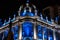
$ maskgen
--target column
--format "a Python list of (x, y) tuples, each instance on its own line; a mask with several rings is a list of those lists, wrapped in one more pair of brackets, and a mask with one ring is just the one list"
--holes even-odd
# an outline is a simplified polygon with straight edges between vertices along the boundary
[(44, 29), (43, 31), (43, 40), (44, 40)]
[(36, 29), (36, 23), (34, 21), (34, 40), (37, 40)]
[(19, 36), (18, 40), (21, 40), (22, 38), (22, 27), (19, 21)]
[(56, 40), (55, 29), (53, 31), (53, 36), (54, 40)]

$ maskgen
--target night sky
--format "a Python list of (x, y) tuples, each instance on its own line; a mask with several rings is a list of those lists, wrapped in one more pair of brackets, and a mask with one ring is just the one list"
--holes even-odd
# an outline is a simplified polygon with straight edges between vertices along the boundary
[[(13, 15), (15, 12), (17, 15), (17, 12), (21, 4), (25, 4), (26, 2), (26, 0), (1, 0), (0, 3), (0, 18), (4, 19), (8, 18), (8, 17)], [(41, 10), (47, 6), (52, 5), (53, 6), (57, 4), (58, 6), (60, 3), (60, 1), (52, 0), (30, 0), (30, 3), (36, 5), (36, 6), (40, 13), (41, 11)]]

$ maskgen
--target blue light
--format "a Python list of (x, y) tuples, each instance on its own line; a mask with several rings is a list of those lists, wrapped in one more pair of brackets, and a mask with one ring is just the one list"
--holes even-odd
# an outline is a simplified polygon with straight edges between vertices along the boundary
[(43, 19), (44, 22), (46, 22), (46, 19)]
[(14, 28), (13, 26), (12, 31), (14, 34)]
[(24, 11), (20, 13), (20, 16), (26, 16), (26, 10), (24, 10)]
[(9, 21), (5, 23), (7, 24), (11, 23), (9, 22)]
[(49, 35), (50, 40), (53, 40), (53, 31), (50, 29), (48, 29)]
[(47, 39), (48, 38), (47, 29), (46, 27), (43, 28), (44, 34), (44, 38)]
[(39, 24), (38, 27), (38, 31), (42, 29), (42, 28)]
[(29, 37), (27, 36), (31, 37), (32, 35), (33, 28), (33, 24), (30, 22), (25, 22), (22, 24), (22, 28), (23, 34), (22, 33), (23, 37)]
[(14, 17), (11, 21), (13, 21), (11, 22), (15, 21), (15, 19)]
[(50, 36), (50, 40), (53, 40), (53, 38), (54, 37)]
[(18, 34), (14, 34), (14, 39), (17, 39), (18, 38)]
[(18, 31), (19, 28), (17, 24), (15, 27), (16, 32), (17, 31)]
[(35, 14), (31, 12), (23, 12), (19, 15), (22, 16), (35, 16)]
[(48, 38), (48, 34), (45, 34), (44, 37), (46, 40)]
[(52, 22), (50, 21), (47, 22), (50, 24), (52, 24)]
[(12, 28), (12, 32), (14, 33), (14, 40), (18, 39), (18, 26), (16, 24), (16, 26)]
[(34, 13), (28, 12), (28, 16), (34, 16)]
[(7, 37), (8, 35), (8, 30), (4, 31), (4, 36)]
[(43, 27), (43, 32), (44, 30), (46, 34), (47, 28), (46, 27)]
[(42, 26), (38, 25), (37, 28), (38, 31), (37, 32), (38, 39), (42, 39), (43, 35), (42, 34)]
[(42, 33), (38, 33), (38, 37), (41, 38), (42, 38), (43, 34), (42, 36)]
[(31, 37), (25, 37), (21, 40), (33, 40), (33, 38)]

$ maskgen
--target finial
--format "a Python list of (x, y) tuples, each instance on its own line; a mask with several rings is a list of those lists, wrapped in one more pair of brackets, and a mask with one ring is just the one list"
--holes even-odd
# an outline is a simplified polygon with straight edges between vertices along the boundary
[(15, 20), (16, 16), (14, 13), (14, 18)]
[(26, 5), (28, 8), (29, 4), (29, 0), (27, 0)]
[(14, 16), (12, 20), (11, 19), (12, 23), (16, 18), (16, 15), (14, 13)]
[(46, 15), (46, 19), (48, 23), (48, 17)]
[(43, 19), (43, 17), (41, 13), (40, 12), (40, 17), (42, 21)]
[(29, 1), (30, 0), (27, 0), (27, 4)]
[(9, 24), (11, 20), (11, 19), (9, 16)]
[(29, 5), (30, 4), (26, 3), (26, 6), (29, 7)]

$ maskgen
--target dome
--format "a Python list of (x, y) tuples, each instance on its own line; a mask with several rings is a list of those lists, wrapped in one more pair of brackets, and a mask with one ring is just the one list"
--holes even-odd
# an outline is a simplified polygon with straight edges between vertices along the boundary
[(36, 16), (37, 12), (36, 14), (37, 11), (35, 6), (28, 3), (24, 4), (26, 5), (21, 5), (18, 12), (19, 16), (25, 17), (26, 16), (33, 16), (31, 17)]

